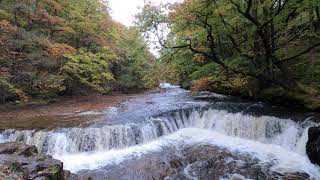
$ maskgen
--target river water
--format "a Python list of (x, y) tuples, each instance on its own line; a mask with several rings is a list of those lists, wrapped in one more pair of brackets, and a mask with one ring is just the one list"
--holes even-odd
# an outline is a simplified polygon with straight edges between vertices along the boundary
[(62, 161), (66, 170), (95, 179), (291, 179), (320, 179), (320, 168), (310, 163), (307, 157), (305, 148), (308, 128), (319, 125), (319, 120), (311, 114), (289, 112), (280, 108), (267, 106), (261, 103), (247, 102), (240, 101), (234, 98), (212, 93), (207, 93), (196, 98), (192, 97), (190, 92), (168, 84), (162, 84), (162, 91), (145, 93), (134, 97), (116, 107), (109, 108), (101, 112), (87, 112), (79, 115), (98, 114), (103, 116), (102, 120), (83, 126), (50, 130), (18, 130), (10, 129), (2, 130), (0, 134), (0, 142), (17, 141), (22, 141), (32, 145), (36, 145), (41, 153), (48, 154)]

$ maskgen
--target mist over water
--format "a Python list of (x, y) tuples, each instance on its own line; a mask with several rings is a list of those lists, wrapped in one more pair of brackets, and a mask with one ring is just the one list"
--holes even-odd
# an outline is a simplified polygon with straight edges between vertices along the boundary
[[(205, 144), (224, 148), (231, 152), (246, 154), (261, 161), (261, 166), (265, 163), (272, 164), (272, 168), (278, 171), (300, 171), (305, 172), (314, 177), (320, 177), (320, 172), (319, 168), (311, 164), (306, 155), (305, 146), (308, 138), (307, 133), (309, 128), (318, 124), (309, 120), (301, 121), (294, 121), (288, 118), (284, 119), (271, 116), (261, 115), (254, 116), (239, 112), (231, 112), (226, 109), (218, 109), (203, 102), (192, 100), (188, 92), (164, 82), (161, 86), (167, 92), (155, 93), (139, 97), (123, 106), (128, 111), (123, 113), (124, 123), (105, 123), (91, 125), (87, 127), (64, 128), (47, 131), (27, 130), (23, 131), (13, 130), (3, 130), (0, 135), (0, 142), (15, 141), (23, 141), (28, 144), (35, 145), (41, 152), (52, 156), (63, 161), (66, 169), (76, 172), (84, 169), (91, 170), (98, 169), (109, 164), (116, 164), (128, 159), (135, 159), (151, 153), (165, 151), (166, 147), (175, 148), (177, 153), (185, 145)], [(141, 106), (145, 106), (145, 111), (155, 111), (153, 116), (147, 116), (140, 120), (132, 122), (125, 113), (132, 113), (132, 119), (135, 119), (135, 113), (140, 117)], [(154, 110), (165, 102), (167, 106), (159, 108), (161, 112)], [(145, 103), (141, 101), (146, 97)], [(116, 112), (122, 113), (121, 109)]]

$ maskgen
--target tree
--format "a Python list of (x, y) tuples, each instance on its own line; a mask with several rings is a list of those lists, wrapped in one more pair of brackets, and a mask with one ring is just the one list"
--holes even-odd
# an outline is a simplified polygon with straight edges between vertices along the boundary
[(67, 54), (65, 55), (68, 60), (66, 64), (64, 65), (63, 70), (67, 77), (67, 80), (71, 80), (77, 85), (81, 84), (87, 86), (96, 90), (103, 93), (107, 92), (111, 89), (108, 86), (108, 82), (113, 81), (113, 76), (109, 68), (109, 63), (115, 56), (111, 53), (106, 50), (104, 53), (97, 53), (95, 54), (91, 52), (84, 49), (80, 49), (79, 52), (72, 54)]
[[(151, 61), (152, 57), (146, 47), (145, 43), (136, 30), (127, 28), (120, 24), (113, 21), (110, 16), (107, 2), (99, 0), (72, 0), (68, 1), (60, 0), (1, 0), (0, 5), (0, 81), (0, 95), (5, 97), (5, 101), (13, 101), (18, 100), (25, 96), (32, 98), (50, 98), (60, 95), (72, 95), (80, 92), (89, 92), (93, 90), (105, 93), (118, 88), (118, 84), (135, 87), (144, 87), (143, 74), (153, 62)], [(134, 48), (126, 43), (134, 43)], [(121, 67), (120, 70), (113, 67)]]
[[(250, 93), (257, 96), (268, 87), (279, 87), (287, 91), (304, 91), (301, 85), (301, 78), (307, 76), (307, 74), (295, 74), (296, 65), (301, 63), (306, 64), (305, 58), (309, 53), (316, 52), (320, 46), (319, 29), (311, 27), (319, 26), (315, 23), (315, 19), (317, 12), (317, 3), (296, 0), (292, 1), (287, 1), (269, 0), (265, 1), (241, 0), (230, 0), (226, 1), (218, 0), (187, 0), (180, 4), (175, 4), (164, 10), (167, 6), (156, 7), (149, 3), (144, 7), (142, 12), (138, 17), (138, 24), (142, 32), (155, 34), (163, 48), (168, 49), (170, 53), (180, 53), (180, 51), (190, 51), (193, 55), (192, 60), (199, 61), (216, 64), (219, 68), (214, 70), (219, 72), (210, 74), (218, 77), (221, 73), (228, 76), (237, 76), (241, 78), (249, 78), (248, 84), (254, 84), (254, 91)], [(167, 36), (163, 36), (163, 31), (164, 27), (169, 27), (170, 31)]]

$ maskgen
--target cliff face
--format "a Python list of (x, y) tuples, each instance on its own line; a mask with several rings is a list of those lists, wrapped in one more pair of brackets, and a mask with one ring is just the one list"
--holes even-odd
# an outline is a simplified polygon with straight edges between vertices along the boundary
[(5, 143), (0, 145), (0, 179), (35, 179), (56, 180), (60, 180), (76, 178), (71, 173), (63, 171), (63, 163), (58, 160), (54, 159), (50, 156), (46, 155), (40, 155), (37, 150), (36, 146), (31, 146), (21, 143)]

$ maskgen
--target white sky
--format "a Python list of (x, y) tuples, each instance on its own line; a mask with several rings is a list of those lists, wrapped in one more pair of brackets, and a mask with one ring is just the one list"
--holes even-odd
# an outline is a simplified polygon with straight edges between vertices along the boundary
[[(109, 4), (111, 9), (111, 15), (113, 18), (115, 20), (127, 26), (129, 26), (133, 25), (135, 13), (136, 15), (139, 11), (139, 7), (142, 7), (144, 3), (144, 0), (109, 0)], [(157, 4), (164, 3), (169, 3), (182, 2), (182, 0), (151, 0), (151, 2), (153, 2)]]

